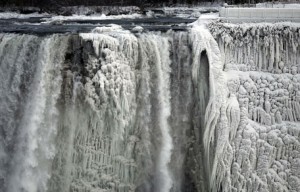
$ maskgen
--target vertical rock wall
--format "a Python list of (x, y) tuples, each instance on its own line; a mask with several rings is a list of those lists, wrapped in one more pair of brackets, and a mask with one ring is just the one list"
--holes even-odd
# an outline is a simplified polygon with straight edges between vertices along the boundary
[(300, 102), (299, 98), (300, 82), (299, 70), (300, 68), (299, 25), (287, 23), (269, 24), (242, 24), (212, 23), (208, 27), (219, 45), (224, 63), (224, 72), (227, 77), (227, 85), (229, 93), (227, 101), (229, 106), (226, 110), (227, 120), (232, 123), (229, 127), (231, 132), (228, 142), (225, 147), (221, 157), (217, 162), (216, 176), (210, 179), (218, 186), (214, 190), (227, 191), (299, 191), (299, 170), (300, 163), (299, 136), (300, 126), (299, 122)]

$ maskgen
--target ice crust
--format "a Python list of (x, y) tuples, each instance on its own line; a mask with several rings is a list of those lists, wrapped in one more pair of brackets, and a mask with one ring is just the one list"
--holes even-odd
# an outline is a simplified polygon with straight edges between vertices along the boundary
[[(266, 24), (232, 24), (216, 22), (208, 26), (219, 46), (224, 64), (224, 74), (227, 79), (228, 96), (226, 95), (226, 102), (219, 106), (221, 116), (216, 124), (205, 128), (210, 130), (214, 128), (216, 130), (208, 140), (208, 145), (217, 145), (213, 153), (215, 166), (211, 166), (211, 173), (210, 182), (212, 191), (296, 191), (300, 191), (299, 178), (300, 174), (299, 163), (299, 134), (300, 128), (299, 119), (300, 102), (299, 97), (300, 93), (299, 56), (299, 25), (288, 23)], [(231, 133), (225, 137), (221, 131), (224, 126)], [(218, 145), (213, 143), (223, 142), (223, 150), (219, 154)], [(212, 150), (208, 149), (208, 157)], [(209, 113), (209, 107), (206, 112)]]

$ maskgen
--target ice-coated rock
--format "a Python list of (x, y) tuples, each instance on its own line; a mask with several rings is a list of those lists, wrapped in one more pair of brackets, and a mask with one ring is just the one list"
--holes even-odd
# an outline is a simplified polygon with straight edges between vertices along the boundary
[(265, 24), (233, 24), (214, 22), (207, 26), (194, 24), (186, 31), (148, 32), (139, 27), (130, 32), (117, 25), (111, 25), (95, 28), (91, 33), (50, 35), (44, 36), (9, 34), (0, 34), (0, 131), (0, 191), (48, 192), (89, 191), (147, 192), (220, 191), (274, 191), (283, 192), (300, 190), (300, 124), (299, 25), (289, 23)]

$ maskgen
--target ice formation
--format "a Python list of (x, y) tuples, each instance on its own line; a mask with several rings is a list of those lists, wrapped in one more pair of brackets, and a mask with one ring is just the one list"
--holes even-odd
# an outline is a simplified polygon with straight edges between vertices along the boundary
[[(217, 22), (208, 26), (219, 45), (224, 63), (224, 72), (227, 77), (227, 85), (229, 93), (226, 108), (227, 118), (222, 119), (222, 107), (221, 110), (220, 125), (217, 125), (217, 129), (228, 126), (230, 133), (219, 159), (215, 160), (216, 168), (212, 168), (211, 186), (213, 191), (219, 190), (224, 191), (299, 191), (299, 137), (298, 133), (300, 129), (299, 122), (299, 59), (299, 28), (298, 24), (285, 23), (271, 24), (230, 24)], [(215, 141), (224, 140), (216, 133)], [(215, 151), (215, 158), (219, 154)]]
[[(144, 17), (142, 14), (134, 13), (131, 14), (127, 14), (113, 15), (97, 14), (88, 16), (84, 15), (78, 15), (64, 16), (60, 16), (62, 15), (56, 16), (54, 15), (48, 18), (43, 18), (43, 22), (41, 23), (53, 23), (59, 21), (69, 21), (76, 20), (74, 21), (83, 20), (96, 20), (121, 19), (129, 19), (144, 18)], [(11, 15), (7, 15), (7, 17), (12, 17), (15, 15), (9, 16)], [(0, 13), (0, 17), (1, 19), (1, 15)], [(4, 14), (3, 18), (5, 16)]]
[(299, 35), (300, 31), (298, 24), (285, 23), (271, 24), (233, 24), (214, 22), (206, 27), (200, 21), (186, 31), (148, 32), (139, 27), (132, 33), (117, 25), (111, 25), (96, 28), (89, 33), (40, 36), (30, 35), (0, 34), (0, 91), (0, 191), (17, 192), (64, 192), (71, 191), (84, 192), (107, 191), (130, 192), (235, 191), (300, 191), (300, 155), (299, 150), (300, 116)]

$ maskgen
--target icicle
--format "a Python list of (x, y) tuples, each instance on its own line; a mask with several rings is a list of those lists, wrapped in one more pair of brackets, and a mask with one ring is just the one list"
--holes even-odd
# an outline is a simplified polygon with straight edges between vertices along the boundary
[(228, 105), (226, 111), (227, 115), (228, 123), (230, 130), (230, 141), (232, 141), (235, 137), (236, 132), (239, 124), (240, 118), (240, 111), (239, 104), (235, 95), (231, 93), (228, 101)]
[(275, 115), (276, 119), (276, 122), (279, 124), (283, 123), (282, 122), (282, 118), (280, 112), (281, 111), (277, 111)]

